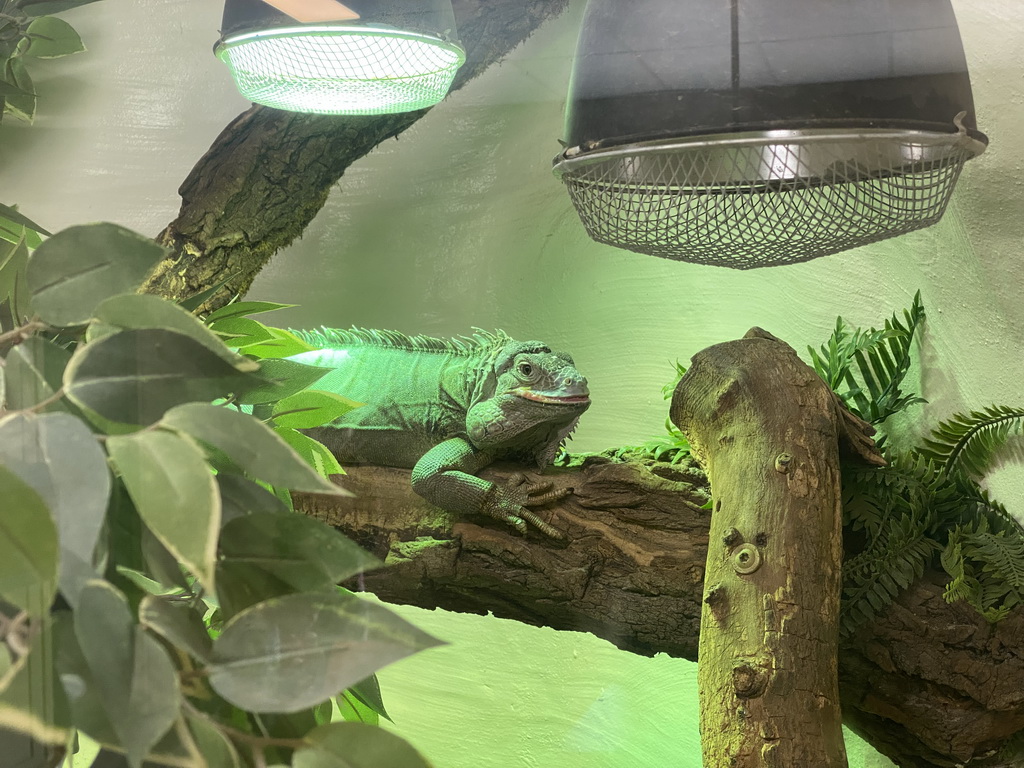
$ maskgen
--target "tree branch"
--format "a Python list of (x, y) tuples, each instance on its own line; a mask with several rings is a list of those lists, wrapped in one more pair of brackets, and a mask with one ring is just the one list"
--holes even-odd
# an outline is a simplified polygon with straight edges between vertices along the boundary
[[(226, 285), (206, 306), (211, 309), (224, 304), (234, 293), (243, 293), (272, 255), (299, 236), (324, 204), (331, 189), (350, 165), (385, 140), (399, 134), (426, 114), (426, 110), (382, 116), (353, 117), (298, 114), (254, 105), (226, 126), (180, 187), (182, 206), (178, 215), (157, 238), (172, 251), (151, 276), (143, 290), (177, 300), (227, 280)], [(453, 89), (463, 85), (524, 41), (545, 21), (562, 13), (569, 0), (546, 0), (524, 4), (518, 0), (454, 0), (459, 35), (467, 51), (467, 61), (457, 74)]]
[[(649, 656), (660, 652), (696, 661), (710, 512), (700, 508), (707, 499), (707, 485), (700, 471), (687, 465), (616, 463), (590, 458), (581, 469), (529, 474), (529, 480), (552, 480), (556, 488), (573, 487), (576, 492), (542, 515), (569, 537), (563, 546), (535, 533), (525, 537), (488, 520), (457, 519), (427, 504), (411, 490), (409, 470), (380, 467), (348, 467), (342, 484), (357, 495), (351, 499), (298, 495), (297, 508), (332, 524), (385, 561), (388, 567), (364, 575), (365, 588), (390, 602), (509, 618), (533, 625), (590, 632), (628, 651)], [(1024, 612), (1017, 611), (997, 625), (990, 625), (965, 604), (946, 604), (942, 598), (943, 574), (930, 572), (869, 624), (844, 641), (840, 651), (840, 694), (845, 722), (880, 751), (910, 768), (950, 768), (959, 764), (1008, 768), (1021, 765), (1021, 758), (989, 755), (1024, 727)], [(499, 482), (522, 467), (496, 466), (480, 474)]]

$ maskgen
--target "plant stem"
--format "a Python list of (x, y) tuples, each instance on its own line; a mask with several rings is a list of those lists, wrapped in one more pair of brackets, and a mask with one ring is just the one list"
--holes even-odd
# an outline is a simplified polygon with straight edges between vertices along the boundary
[(309, 746), (308, 742), (303, 739), (296, 739), (266, 736), (260, 736), (248, 733), (222, 723), (196, 707), (188, 700), (184, 699), (182, 705), (183, 710), (196, 717), (202, 718), (233, 740), (246, 744), (255, 750), (259, 749), (262, 758), (262, 748), (273, 746), (278, 746), (293, 749), (298, 749)]

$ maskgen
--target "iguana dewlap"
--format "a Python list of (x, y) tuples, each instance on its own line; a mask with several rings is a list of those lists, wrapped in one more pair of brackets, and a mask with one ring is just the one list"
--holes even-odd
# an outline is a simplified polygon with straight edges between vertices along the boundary
[(333, 369), (313, 386), (365, 403), (327, 426), (306, 431), (334, 452), (342, 464), (348, 462), (412, 468), (412, 489), (436, 506), (458, 513), (487, 515), (508, 522), (524, 533), (528, 522), (550, 536), (562, 536), (528, 508), (558, 498), (542, 488), (524, 486), (521, 477), (502, 487), (476, 476), (477, 471), (499, 458), (548, 465), (590, 402), (587, 382), (568, 355), (556, 353), (540, 341), (515, 341), (501, 332), (446, 339), (406, 335), (389, 331), (324, 329), (294, 333), (319, 349), (294, 356), (292, 360)]

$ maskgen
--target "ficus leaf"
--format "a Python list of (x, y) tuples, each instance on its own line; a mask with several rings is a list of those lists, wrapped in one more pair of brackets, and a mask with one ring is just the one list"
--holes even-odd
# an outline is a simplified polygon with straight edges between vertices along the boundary
[(214, 592), (214, 571), (217, 538), (220, 530), (220, 502), (215, 481), (199, 447), (190, 439), (177, 433), (159, 429), (108, 438), (107, 448), (143, 521), (160, 540), (199, 580), (210, 593)]
[[(30, 408), (52, 397), (62, 387), (62, 377), (71, 355), (51, 341), (38, 336), (31, 336), (11, 350), (6, 361), (7, 406), (11, 411)], [(43, 411), (63, 411), (67, 408), (58, 400), (46, 406)]]
[(59, 326), (73, 326), (87, 323), (98, 303), (111, 296), (134, 292), (152, 269), (165, 255), (165, 249), (150, 239), (110, 222), (70, 227), (58, 232), (41, 244), (29, 261), (27, 276), (34, 308), (44, 321)]
[(97, 687), (101, 693), (103, 707), (132, 767), (139, 768), (149, 751), (170, 728), (177, 716), (180, 705), (180, 694), (173, 665), (163, 647), (134, 622), (126, 598), (109, 583), (97, 580), (89, 583), (81, 592), (79, 606), (74, 615), (75, 636)]
[(233, 520), (224, 527), (220, 543), (220, 554), (225, 561), (259, 567), (300, 591), (318, 591), (327, 589), (352, 575), (381, 566), (381, 562), (330, 526), (304, 515), (256, 513)]
[(47, 610), (56, 588), (58, 561), (58, 540), (56, 527), (44, 501), (32, 487), (6, 466), (0, 466), (0, 497), (3, 501), (3, 512), (0, 516), (0, 595), (11, 604), (37, 615)]
[(165, 426), (188, 434), (221, 450), (236, 464), (250, 475), (274, 485), (296, 490), (341, 495), (350, 495), (311, 470), (308, 464), (283, 440), (264, 424), (251, 416), (232, 409), (208, 404), (190, 403), (173, 408), (166, 413), (162, 421)]
[(28, 26), (26, 30), (30, 42), (24, 55), (39, 58), (57, 58), (86, 50), (80, 37), (71, 25), (61, 19), (51, 16), (43, 16), (34, 19)]
[(95, 437), (81, 420), (66, 413), (38, 414), (16, 414), (0, 422), (0, 462), (16, 473), (37, 492), (46, 504), (56, 523), (60, 553), (59, 586), (63, 595), (72, 606), (77, 605), (79, 592), (88, 580), (97, 576), (93, 563), (95, 549), (104, 525), (111, 484), (106, 458)]
[(208, 667), (210, 684), (219, 694), (235, 705), (253, 712), (292, 712), (313, 706), (366, 677), (376, 669), (418, 651), (441, 643), (382, 606), (349, 593), (335, 592), (287, 595), (254, 605), (232, 618), (214, 643), (213, 663)]
[(430, 768), (429, 763), (410, 745), (398, 736), (373, 725), (351, 722), (336, 722), (318, 726), (305, 737), (313, 746), (300, 749), (293, 755), (292, 768)]
[(104, 337), (77, 349), (64, 373), (64, 386), (70, 400), (110, 421), (126, 424), (148, 425), (160, 419), (168, 409), (186, 402), (208, 402), (252, 387), (258, 381), (189, 336), (174, 331), (161, 329), (132, 329)]
[(142, 600), (139, 607), (139, 621), (160, 635), (173, 645), (187, 652), (202, 662), (209, 660), (212, 650), (212, 643), (203, 622), (202, 615), (189, 605), (179, 602), (175, 602), (153, 595), (147, 595)]
[(174, 331), (190, 337), (232, 365), (235, 369), (245, 372), (253, 372), (259, 369), (258, 363), (241, 356), (227, 348), (220, 339), (193, 315), (176, 304), (150, 294), (122, 294), (105, 300), (97, 306), (94, 315), (95, 322), (88, 327), (86, 337), (89, 342), (107, 333), (118, 330), (156, 328)]

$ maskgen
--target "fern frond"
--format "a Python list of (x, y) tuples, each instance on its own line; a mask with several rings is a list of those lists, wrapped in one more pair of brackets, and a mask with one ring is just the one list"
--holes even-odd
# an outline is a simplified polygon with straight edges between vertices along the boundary
[(885, 529), (865, 551), (847, 561), (843, 567), (844, 591), (840, 613), (841, 631), (846, 636), (863, 623), (873, 618), (916, 580), (922, 576), (934, 553), (940, 548), (936, 542), (927, 536), (927, 522), (918, 515), (905, 514), (896, 519), (891, 518)]
[(940, 463), (947, 475), (961, 470), (976, 478), (983, 476), (989, 467), (994, 453), (1003, 446), (1011, 435), (1020, 433), (1024, 422), (1024, 408), (994, 405), (981, 411), (972, 411), (968, 415), (956, 414), (948, 421), (941, 422), (932, 432), (931, 438), (925, 440), (925, 446), (920, 452)]
[(874, 329), (850, 331), (841, 317), (837, 318), (837, 323), (831, 338), (817, 351), (809, 347), (812, 365), (821, 378), (836, 392), (850, 410), (869, 422), (879, 423), (900, 410), (925, 400), (915, 395), (905, 394), (900, 387), (910, 367), (913, 338), (925, 317), (920, 292), (916, 292), (911, 308), (904, 310), (902, 322), (895, 312), (881, 330)]

